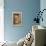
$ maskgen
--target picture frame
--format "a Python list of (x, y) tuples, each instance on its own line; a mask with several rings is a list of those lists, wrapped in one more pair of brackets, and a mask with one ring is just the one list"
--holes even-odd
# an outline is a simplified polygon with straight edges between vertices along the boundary
[(12, 14), (12, 24), (15, 26), (21, 26), (22, 24), (22, 12), (20, 11), (13, 11)]

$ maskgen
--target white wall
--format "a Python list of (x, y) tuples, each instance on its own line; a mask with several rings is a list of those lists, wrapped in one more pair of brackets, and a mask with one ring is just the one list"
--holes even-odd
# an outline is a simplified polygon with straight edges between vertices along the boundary
[(3, 42), (4, 40), (4, 0), (0, 0), (0, 42)]
[[(41, 10), (46, 9), (46, 0), (40, 0), (40, 8)], [(41, 21), (40, 20), (40, 25), (42, 25), (46, 27), (46, 11), (44, 11), (43, 16), (42, 16), (44, 20), (43, 22)], [(45, 43), (46, 43), (46, 42), (45, 41)]]
[(41, 9), (45, 9), (44, 8), (46, 9), (46, 0), (40, 0), (40, 5)]
[[(46, 0), (40, 0), (40, 7), (41, 11), (44, 9), (46, 9)], [(46, 11), (43, 12), (43, 17), (44, 21), (42, 22), (41, 20), (40, 23), (41, 25), (46, 26)]]

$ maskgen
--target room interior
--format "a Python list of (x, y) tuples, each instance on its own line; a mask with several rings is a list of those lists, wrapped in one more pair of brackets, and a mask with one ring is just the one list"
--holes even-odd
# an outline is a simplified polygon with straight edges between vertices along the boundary
[[(0, 46), (46, 46), (46, 16), (45, 15), (46, 15), (46, 6), (45, 5), (46, 5), (46, 0), (0, 0), (0, 29), (1, 31), (0, 31)], [(34, 21), (34, 18), (37, 18), (37, 15), (38, 15), (38, 18), (39, 16), (41, 17), (40, 15), (37, 14), (39, 13), (39, 10), (41, 15), (41, 11), (43, 11), (45, 9), (45, 11), (43, 12), (43, 14), (42, 14), (42, 19), (41, 18), (39, 18), (39, 22), (37, 23), (37, 19)], [(16, 16), (16, 15), (18, 15)], [(42, 21), (43, 20), (43, 21)]]

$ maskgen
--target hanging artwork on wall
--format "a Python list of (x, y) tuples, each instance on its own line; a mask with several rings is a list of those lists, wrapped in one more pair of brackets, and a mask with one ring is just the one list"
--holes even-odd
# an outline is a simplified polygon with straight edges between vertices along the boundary
[(16, 11), (18, 12), (14, 11), (12, 13), (12, 21), (13, 25), (18, 26), (20, 26), (22, 23), (22, 12)]

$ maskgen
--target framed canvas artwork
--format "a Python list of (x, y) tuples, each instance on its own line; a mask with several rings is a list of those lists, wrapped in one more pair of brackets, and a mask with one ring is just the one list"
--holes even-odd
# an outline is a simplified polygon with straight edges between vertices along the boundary
[(20, 26), (22, 23), (22, 12), (17, 11), (19, 12), (13, 11), (12, 14), (12, 21), (13, 25), (18, 26)]

